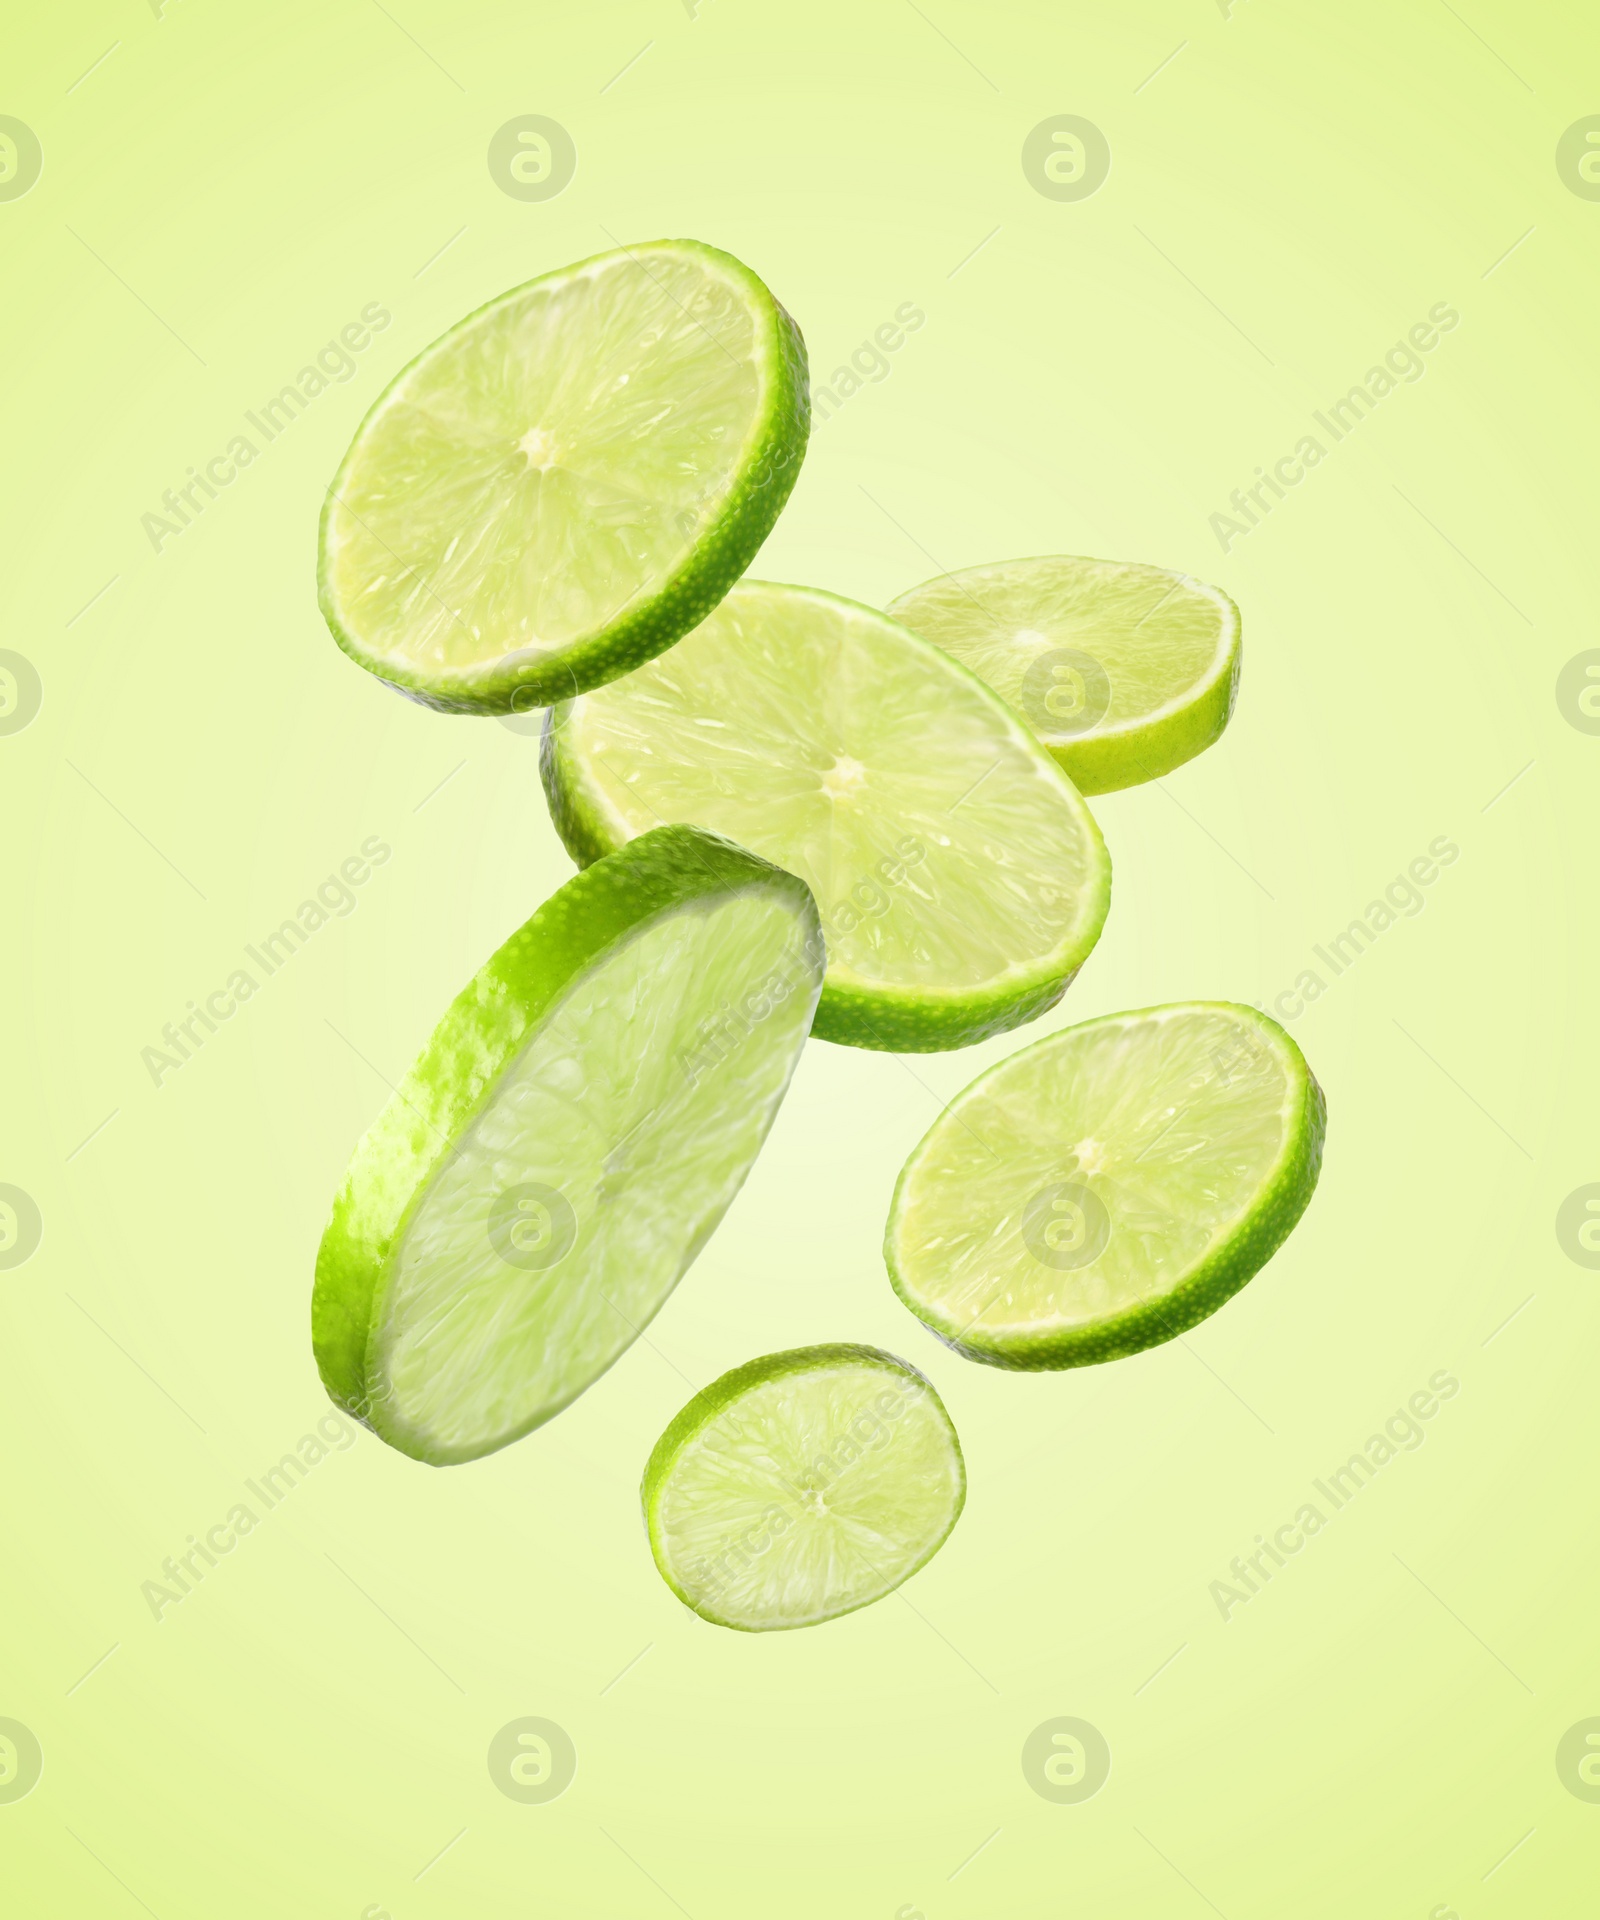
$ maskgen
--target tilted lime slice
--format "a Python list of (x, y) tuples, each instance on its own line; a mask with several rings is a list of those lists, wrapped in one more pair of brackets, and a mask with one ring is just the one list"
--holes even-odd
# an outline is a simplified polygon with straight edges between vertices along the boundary
[(931, 1383), (906, 1363), (872, 1347), (836, 1344), (783, 1352), (751, 1361), (721, 1377), (686, 1406), (661, 1436), (647, 1464), (641, 1493), (650, 1543), (659, 1572), (682, 1601), (709, 1621), (748, 1632), (817, 1624), (881, 1599), (924, 1565), (949, 1535), (965, 1501), (965, 1469), (955, 1431)]
[(1023, 1049), (983, 1075), (950, 1104), (910, 1157), (898, 1180), (884, 1245), (891, 1281), (903, 1301), (942, 1339), (970, 1358), (1019, 1369), (1058, 1368), (1113, 1359), (1172, 1338), (1211, 1314), (1265, 1264), (1299, 1219), (1317, 1182), (1325, 1130), (1325, 1099), (1297, 1046), (1274, 1021), (1241, 1005), (1193, 1002), (1104, 1017), (1067, 1029)]
[(320, 1246), (313, 1305), (313, 1345), (331, 1396), (398, 1450), (438, 1466), (474, 1459), (519, 1438), (566, 1407), (634, 1342), (696, 1256), (740, 1188), (786, 1090), (820, 991), (822, 944), (814, 905), (801, 883), (731, 844), (687, 827), (653, 833), (569, 882), (505, 943), (457, 999), (357, 1150)]
[(821, 908), (830, 964), (815, 1031), (829, 1040), (905, 1052), (964, 1046), (1035, 1017), (1057, 1001), (1097, 939), (1109, 904), (1110, 865), (1097, 827), (1077, 791), (1009, 709), (947, 654), (877, 612), (818, 590), (745, 581), (669, 656), (550, 715), (541, 763), (554, 818), (570, 852), (585, 863), (662, 821), (690, 821), (726, 834), (807, 880)]
[(516, 288), (460, 322), (402, 371), (364, 419), (324, 502), (319, 576), (321, 608), (340, 646), (362, 665), (425, 704), (452, 710), (500, 713), (545, 705), (626, 672), (673, 643), (716, 604), (770, 531), (799, 470), (810, 416), (805, 351), (798, 329), (756, 276), (729, 255), (691, 241), (662, 241), (599, 255)]
[(1212, 744), (1225, 729), (1234, 704), (1240, 667), (1240, 625), (1235, 604), (1213, 586), (1153, 566), (1062, 556), (1000, 562), (937, 577), (899, 597), (888, 609), (893, 617), (945, 648), (988, 682), (1019, 712), (1085, 794), (1120, 789), (1162, 776)]

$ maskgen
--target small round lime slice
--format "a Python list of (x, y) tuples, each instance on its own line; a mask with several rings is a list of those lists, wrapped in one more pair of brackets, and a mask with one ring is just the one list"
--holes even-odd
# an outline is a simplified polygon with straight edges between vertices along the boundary
[(951, 656), (874, 610), (817, 590), (744, 580), (670, 655), (551, 714), (541, 763), (554, 818), (570, 852), (585, 863), (663, 821), (690, 821), (725, 834), (807, 880), (821, 910), (830, 963), (815, 1030), (822, 1038), (901, 1052), (964, 1046), (1032, 1019), (1057, 1001), (1097, 940), (1110, 900), (1110, 860), (1082, 797), (1014, 713)]
[(1058, 1032), (999, 1063), (953, 1100), (910, 1157), (898, 1180), (885, 1241), (886, 1262), (897, 1294), (933, 1331), (967, 1357), (1010, 1368), (1058, 1368), (1114, 1359), (1171, 1338), (1213, 1313), (1266, 1263), (1303, 1213), (1317, 1182), (1325, 1130), (1324, 1096), (1296, 1045), (1277, 1023), (1245, 1006), (1197, 1001), (1104, 1017)]
[(886, 1596), (926, 1563), (950, 1533), (965, 1501), (965, 1470), (956, 1434), (932, 1385), (910, 1365), (872, 1347), (836, 1343), (758, 1358), (724, 1375), (690, 1402), (662, 1435), (647, 1464), (641, 1493), (651, 1549), (662, 1576), (686, 1605), (715, 1624), (750, 1631), (796, 1628), (835, 1618)]
[(805, 354), (799, 331), (754, 273), (727, 254), (691, 241), (660, 241), (603, 254), (516, 288), (461, 321), (400, 373), (364, 419), (325, 500), (319, 574), (321, 607), (339, 645), (363, 666), (425, 704), (457, 711), (502, 713), (546, 705), (626, 672), (671, 645), (718, 602), (769, 533), (799, 470), (810, 418)]
[(824, 964), (815, 907), (802, 883), (727, 842), (691, 828), (666, 827), (571, 880), (504, 944), (460, 995), (356, 1151), (320, 1246), (313, 1305), (315, 1356), (331, 1395), (398, 1450), (438, 1466), (472, 1459), (506, 1445), (557, 1414), (631, 1346), (688, 1268), (734, 1198), (772, 1122), (808, 1031)]
[(889, 606), (890, 615), (946, 649), (989, 683), (1017, 710), (1086, 795), (1125, 788), (1166, 774), (1216, 741), (1226, 726), (1235, 701), (1240, 665), (1240, 625), (1236, 605), (1213, 586), (1151, 566), (1063, 555), (995, 563), (941, 576), (907, 592)]

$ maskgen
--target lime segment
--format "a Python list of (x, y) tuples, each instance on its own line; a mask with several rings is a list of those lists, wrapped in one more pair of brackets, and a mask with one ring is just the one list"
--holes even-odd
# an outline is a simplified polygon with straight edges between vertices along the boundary
[(677, 826), (650, 835), (568, 883), (493, 958), (453, 1004), (421, 1057), (357, 1150), (320, 1249), (312, 1318), (317, 1358), (330, 1393), (393, 1446), (436, 1465), (464, 1461), (500, 1448), (558, 1413), (627, 1349), (666, 1299), (731, 1203), (773, 1120), (808, 1030), (824, 963), (815, 909), (802, 884), (716, 837)]
[(1061, 1031), (1020, 1051), (982, 1076), (953, 1101), (909, 1158), (897, 1185), (884, 1246), (891, 1279), (901, 1298), (936, 1334), (969, 1357), (1016, 1369), (1063, 1367), (1116, 1358), (1172, 1337), (1209, 1315), (1253, 1276), (1283, 1241), (1308, 1203), (1320, 1168), (1326, 1120), (1322, 1093), (1294, 1042), (1276, 1023), (1244, 1006), (1195, 1002), (1106, 1017)]
[(1084, 794), (1103, 793), (1160, 777), (1212, 744), (1227, 726), (1236, 694), (1240, 660), (1238, 608), (1215, 587), (1152, 566), (1054, 555), (993, 564), (937, 577), (891, 602), (889, 614), (963, 660), (1018, 711)]
[(1097, 939), (1109, 902), (1109, 862), (1097, 828), (1078, 792), (1012, 713), (956, 661), (877, 612), (817, 590), (744, 581), (667, 657), (552, 714), (545, 733), (544, 777), (557, 825), (574, 857), (587, 862), (662, 821), (690, 821), (726, 834), (808, 881), (822, 911), (830, 968), (815, 1031), (826, 1039), (912, 1052), (965, 1045), (1033, 1018), (1058, 999)]
[(327, 496), (322, 523), (321, 607), (339, 644), (369, 670), (432, 706), (500, 713), (549, 703), (624, 672), (670, 645), (714, 606), (769, 532), (797, 474), (809, 424), (805, 358), (798, 330), (756, 276), (730, 256), (690, 241), (665, 241), (607, 253), (518, 287), (462, 321), (399, 374), (364, 420)]
[(881, 1350), (853, 1345), (826, 1345), (763, 1357), (723, 1376), (687, 1406), (658, 1442), (647, 1465), (642, 1493), (651, 1548), (662, 1576), (687, 1605), (716, 1624), (751, 1631), (801, 1627), (836, 1617), (882, 1598), (925, 1564), (952, 1530), (965, 1498), (965, 1471), (955, 1432), (935, 1391), (919, 1372)]

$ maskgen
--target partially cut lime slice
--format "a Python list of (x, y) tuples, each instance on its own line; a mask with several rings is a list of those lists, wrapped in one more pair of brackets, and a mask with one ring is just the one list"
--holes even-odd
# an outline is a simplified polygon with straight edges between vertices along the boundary
[(331, 1395), (397, 1449), (436, 1466), (470, 1460), (514, 1441), (564, 1408), (631, 1346), (692, 1262), (738, 1191), (781, 1102), (810, 1023), (824, 964), (815, 907), (801, 882), (713, 835), (677, 826), (649, 835), (565, 885), (505, 944), (452, 1004), (424, 1051), (357, 1149), (320, 1247), (313, 1306), (315, 1356)]
[(886, 1596), (927, 1562), (951, 1532), (965, 1499), (965, 1469), (955, 1431), (932, 1385), (908, 1364), (872, 1347), (836, 1343), (757, 1358), (723, 1376), (690, 1402), (662, 1435), (647, 1464), (641, 1493), (651, 1549), (662, 1576), (686, 1605), (715, 1624), (750, 1631), (796, 1628), (832, 1619)]
[(1152, 566), (1063, 555), (995, 563), (937, 577), (899, 597), (888, 609), (893, 617), (945, 648), (988, 682), (1019, 712), (1085, 794), (1122, 789), (1164, 775), (1212, 744), (1225, 729), (1235, 701), (1240, 665), (1240, 625), (1235, 603), (1213, 586)]
[(1196, 1002), (1104, 1017), (1067, 1029), (1023, 1049), (983, 1075), (952, 1102), (912, 1154), (898, 1180), (884, 1245), (891, 1281), (903, 1301), (942, 1339), (970, 1358), (1010, 1368), (1059, 1368), (1113, 1359), (1172, 1338), (1215, 1311), (1265, 1264), (1303, 1213), (1317, 1181), (1325, 1130), (1325, 1099), (1297, 1046), (1276, 1022), (1244, 1006)]
[(810, 419), (806, 359), (799, 331), (754, 273), (727, 254), (692, 241), (661, 241), (603, 254), (516, 288), (461, 321), (399, 374), (363, 421), (328, 494), (321, 522), (320, 606), (340, 646), (363, 666), (429, 706), (498, 714), (548, 704), (624, 673), (670, 645), (714, 607), (769, 533), (798, 472)]
[(814, 589), (743, 581), (671, 655), (550, 715), (542, 765), (555, 822), (574, 858), (586, 863), (662, 821), (690, 821), (726, 834), (808, 881), (822, 913), (830, 964), (815, 1031), (828, 1040), (898, 1051), (938, 1050), (972, 1043), (1033, 1018), (1058, 1000), (1097, 939), (1108, 907), (1111, 870), (1102, 839), (1080, 795), (1014, 714), (962, 665), (878, 612)]

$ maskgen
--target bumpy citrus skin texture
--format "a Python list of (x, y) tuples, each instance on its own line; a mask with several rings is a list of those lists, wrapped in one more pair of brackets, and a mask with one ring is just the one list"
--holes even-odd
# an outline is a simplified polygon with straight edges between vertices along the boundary
[[(1071, 556), (1044, 556), (982, 565), (931, 579), (890, 602), (890, 615), (953, 653), (1015, 707), (1080, 790), (1090, 796), (1161, 778), (1215, 743), (1229, 722), (1237, 698), (1241, 661), (1240, 618), (1234, 602), (1213, 586), (1154, 566)], [(1073, 675), (1075, 701), (1093, 699), (1092, 709), (1070, 721), (1053, 719), (1052, 696), (1037, 679), (1063, 649), (1090, 657), (1092, 689)]]
[[(990, 1069), (955, 1099), (909, 1158), (897, 1182), (883, 1246), (890, 1280), (898, 1296), (941, 1340), (971, 1360), (1013, 1370), (1059, 1369), (1114, 1360), (1174, 1338), (1211, 1315), (1255, 1276), (1281, 1246), (1309, 1204), (1320, 1172), (1326, 1129), (1326, 1099), (1297, 1045), (1277, 1023), (1253, 1009), (1230, 1003), (1183, 1003), (1104, 1017), (1048, 1036)], [(1173, 1284), (1100, 1312), (1083, 1312), (1081, 1295), (1094, 1268), (1054, 1275), (1029, 1262), (1019, 1246), (1018, 1194), (983, 1192), (986, 1174), (1011, 1185), (1020, 1154), (1003, 1136), (1036, 1144), (1046, 1165), (1060, 1149), (1048, 1143), (1059, 1116), (1017, 1106), (1007, 1114), (1008, 1089), (1055, 1050), (1069, 1049), (1131, 1025), (1191, 1014), (1226, 1016), (1238, 1045), (1224, 1036), (1211, 1056), (1222, 1084), (1249, 1055), (1254, 1070), (1267, 1060), (1281, 1076), (1282, 1098), (1272, 1125), (1278, 1142), (1269, 1165), (1258, 1168), (1248, 1202), (1220, 1226), (1198, 1257), (1177, 1263)], [(1114, 1170), (1136, 1201), (1146, 1160), (1163, 1154), (1204, 1189), (1228, 1154), (1205, 1141), (1205, 1088), (1197, 1084), (1188, 1114), (1194, 1141), (1185, 1139), (1186, 1107), (1159, 1108), (1140, 1131), (1147, 1144), (1126, 1141)], [(979, 1257), (1001, 1275), (991, 1289), (986, 1275), (978, 1312), (950, 1298), (958, 1257), (946, 1225), (944, 1249), (923, 1246), (930, 1192), (936, 1209), (986, 1245)], [(1019, 1293), (1034, 1300), (1064, 1299), (1078, 1316), (1073, 1325), (1049, 1324), (1049, 1315), (1013, 1314), (1012, 1325), (984, 1326), (984, 1316), (1012, 1305)], [(1124, 1103), (1138, 1105), (1140, 1089), (1126, 1086), (1081, 1115), (1060, 1116), (1065, 1138), (1099, 1126)], [(1158, 1211), (1142, 1220), (1118, 1196), (1110, 1183), (1112, 1234), (1162, 1236)], [(1080, 1172), (1080, 1156), (1067, 1153), (1056, 1170), (1094, 1186), (1095, 1175)], [(951, 1179), (951, 1153), (971, 1162), (971, 1180)], [(1105, 1142), (1079, 1142), (1103, 1159)], [(1023, 1183), (1054, 1177), (1035, 1170)], [(928, 1170), (935, 1159), (947, 1162), (937, 1175)]]
[[(696, 1395), (663, 1432), (647, 1463), (640, 1496), (652, 1554), (662, 1577), (684, 1604), (712, 1623), (742, 1631), (788, 1630), (839, 1617), (883, 1598), (928, 1562), (948, 1537), (965, 1504), (966, 1472), (957, 1435), (934, 1388), (918, 1370), (881, 1349), (849, 1343), (831, 1343), (764, 1356), (733, 1369)], [(849, 1511), (850, 1526), (841, 1538), (813, 1508), (817, 1495)], [(685, 1512), (684, 1477), (701, 1479), (701, 1497), (721, 1500), (721, 1508)], [(709, 1440), (713, 1461), (710, 1487), (694, 1454)], [(851, 1552), (857, 1530), (871, 1543), (864, 1557)], [(685, 1519), (697, 1522), (693, 1547), (686, 1538)], [(802, 1434), (806, 1442), (795, 1457), (786, 1448)], [(750, 1481), (740, 1483), (741, 1461), (753, 1469)], [(800, 1418), (782, 1418), (791, 1397)]]
[[(397, 375), (363, 420), (325, 499), (319, 539), (319, 604), (336, 642), (352, 659), (409, 697), (439, 710), (480, 714), (523, 712), (574, 696), (631, 670), (670, 646), (705, 617), (744, 570), (774, 525), (798, 475), (810, 427), (808, 361), (800, 329), (754, 273), (727, 253), (692, 241), (659, 241), (592, 257), (511, 290), (459, 322)], [(492, 333), (520, 303), (594, 274), (628, 269), (653, 288), (673, 274), (697, 273), (737, 301), (753, 390), (738, 447), (722, 483), (685, 517), (675, 547), (586, 631), (564, 632), (558, 643), (533, 647), (487, 631), (458, 661), (417, 661), (387, 632), (374, 632), (364, 604), (380, 571), (416, 578), (424, 617), (447, 619), (464, 640), (473, 621), (434, 590), (428, 571), (450, 559), (457, 535), (472, 537), (473, 506), (453, 511), (450, 495), (467, 453), (475, 460), (474, 484), (483, 484), (486, 445), (503, 461), (499, 491), (508, 496), (539, 457), (494, 421), (477, 419), (506, 398), (496, 389), (487, 404), (447, 382), (435, 391), (439, 366), (471, 348), (474, 333)], [(407, 410), (415, 418), (437, 417), (440, 461), (407, 474), (403, 454), (372, 450)], [(414, 539), (372, 524), (369, 494), (387, 514), (396, 494), (414, 506), (425, 535)], [(517, 537), (514, 522), (496, 533), (485, 566), (515, 568)], [(627, 516), (625, 475), (608, 479), (612, 513), (620, 524)], [(585, 338), (561, 337), (562, 356), (584, 373)], [(628, 429), (647, 461), (655, 429), (647, 418)], [(627, 326), (596, 375), (627, 356)], [(341, 546), (362, 542), (366, 550), (354, 567), (341, 564)], [(588, 557), (579, 551), (564, 557), (575, 573)], [(680, 475), (688, 456), (667, 460), (672, 476)], [(641, 497), (651, 485), (646, 467), (636, 478)], [(634, 367), (635, 392), (652, 369)], [(601, 533), (592, 529), (578, 544), (597, 545)], [(669, 315), (683, 303), (677, 295), (665, 303)]]
[[(553, 820), (571, 855), (584, 866), (659, 819), (691, 819), (728, 834), (807, 880), (821, 908), (830, 961), (813, 1031), (818, 1039), (896, 1052), (940, 1051), (974, 1044), (1034, 1019), (1058, 1002), (1098, 940), (1110, 904), (1110, 862), (1098, 828), (1077, 790), (1009, 707), (959, 661), (876, 611), (823, 591), (744, 579), (671, 655), (610, 688), (553, 709), (546, 722), (540, 768)], [(853, 794), (830, 804), (822, 798), (846, 764)], [(857, 911), (864, 876), (873, 909)]]
[[(750, 1158), (775, 1113), (820, 987), (823, 948), (815, 908), (802, 883), (725, 840), (689, 827), (673, 826), (651, 833), (571, 880), (495, 953), (449, 1008), (419, 1058), (356, 1149), (319, 1248), (312, 1305), (313, 1345), (322, 1380), (333, 1399), (396, 1449), (434, 1465), (455, 1464), (505, 1446), (561, 1409), (638, 1336), (638, 1322), (559, 1396), (538, 1407), (531, 1416), (483, 1433), (444, 1440), (420, 1428), (413, 1411), (399, 1404), (386, 1372), (397, 1338), (388, 1309), (407, 1278), (408, 1235), (430, 1198), (456, 1170), (463, 1140), (586, 981), (610, 977), (608, 963), (677, 916), (757, 896), (794, 921), (792, 962), (799, 995), (784, 995), (785, 1018), (799, 1023), (792, 1055), (764, 1089), (761, 1106), (746, 1122)], [(718, 1221), (749, 1164), (733, 1167), (718, 1206), (696, 1222), (686, 1244), (666, 1250), (678, 1262), (641, 1308), (647, 1320)], [(541, 1271), (510, 1274), (513, 1297), (553, 1277)], [(720, 1045), (689, 1064), (696, 1079), (728, 1056)], [(718, 1100), (728, 1096), (731, 1078), (709, 1081)], [(753, 1034), (780, 1024), (761, 1011)], [(508, 1179), (517, 1174), (515, 1147), (506, 1154)]]

